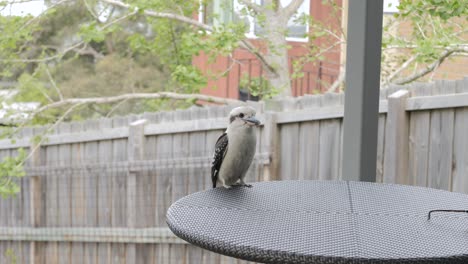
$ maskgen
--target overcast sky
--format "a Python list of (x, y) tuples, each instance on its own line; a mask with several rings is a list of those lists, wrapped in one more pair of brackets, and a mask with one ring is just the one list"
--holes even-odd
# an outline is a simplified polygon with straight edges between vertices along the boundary
[(45, 6), (43, 2), (43, 0), (31, 0), (30, 2), (22, 3), (17, 3), (10, 5), (6, 5), (1, 12), (2, 15), (9, 15), (18, 16), (32, 14), (30, 15), (36, 16), (40, 14), (41, 12), (45, 10)]

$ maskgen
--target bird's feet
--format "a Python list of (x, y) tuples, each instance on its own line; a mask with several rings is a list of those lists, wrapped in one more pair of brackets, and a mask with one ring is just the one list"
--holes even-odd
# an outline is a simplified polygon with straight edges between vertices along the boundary
[(250, 188), (254, 186), (253, 185), (242, 182), (238, 183), (237, 183), (232, 186), (241, 187), (246, 187)]

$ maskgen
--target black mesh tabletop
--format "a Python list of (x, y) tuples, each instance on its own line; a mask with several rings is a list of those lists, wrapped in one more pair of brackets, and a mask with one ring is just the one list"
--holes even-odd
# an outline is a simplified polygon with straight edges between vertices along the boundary
[(427, 217), (428, 211), (436, 209), (468, 209), (468, 195), (426, 188), (397, 185), (360, 182), (332, 181), (281, 181), (254, 183), (252, 188), (236, 187), (230, 189), (218, 188), (192, 194), (177, 201), (167, 211), (167, 222), (171, 230), (182, 239), (206, 249), (226, 255), (248, 260), (267, 263), (468, 263), (468, 213), (433, 212), (429, 221)]

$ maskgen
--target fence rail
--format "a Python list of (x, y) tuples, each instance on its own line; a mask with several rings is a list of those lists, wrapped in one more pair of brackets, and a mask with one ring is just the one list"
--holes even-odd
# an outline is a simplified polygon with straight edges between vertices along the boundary
[(0, 228), (0, 240), (7, 241), (19, 241), (52, 242), (83, 242), (116, 243), (142, 243), (165, 244), (188, 244), (185, 241), (177, 237), (171, 232), (169, 228), (164, 227), (160, 228), (74, 228), (19, 228), (11, 227), (9, 228)]
[[(212, 253), (182, 242), (169, 233), (165, 221), (166, 210), (176, 200), (188, 194), (210, 188), (210, 163), (215, 141), (226, 127), (228, 113), (234, 106), (209, 106), (176, 111), (61, 124), (38, 146), (32, 144), (30, 139), (44, 131), (42, 127), (26, 128), (21, 133), (22, 138), (14, 141), (0, 140), (0, 158), (16, 154), (19, 146), (34, 152), (26, 165), (27, 176), (20, 180), (22, 191), (16, 198), (0, 199), (0, 263), (12, 262), (3, 252), (13, 252), (19, 263), (247, 263)], [(468, 193), (468, 78), (458, 81), (442, 81), (426, 84), (417, 83), (407, 86), (395, 86), (381, 90), (377, 158), (377, 181), (423, 186)], [(341, 170), (344, 98), (342, 94), (323, 94), (250, 104), (256, 108), (262, 125), (257, 132), (258, 141), (255, 159), (247, 175), (247, 181), (319, 179), (340, 180), (345, 172)]]

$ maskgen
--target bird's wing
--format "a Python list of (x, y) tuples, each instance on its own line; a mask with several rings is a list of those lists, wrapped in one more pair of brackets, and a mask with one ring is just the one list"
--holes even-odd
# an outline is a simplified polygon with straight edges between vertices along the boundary
[(223, 133), (218, 139), (215, 145), (215, 150), (212, 163), (211, 172), (211, 177), (213, 185), (213, 188), (216, 188), (216, 184), (218, 177), (219, 171), (224, 158), (227, 152), (228, 146), (228, 140), (227, 133)]

